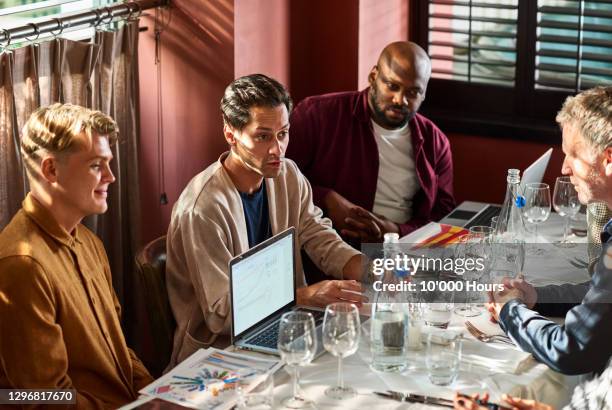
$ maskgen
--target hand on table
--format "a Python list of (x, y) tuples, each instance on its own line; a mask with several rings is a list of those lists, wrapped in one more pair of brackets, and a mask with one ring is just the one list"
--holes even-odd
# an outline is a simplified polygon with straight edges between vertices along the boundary
[[(551, 406), (537, 401), (517, 398), (504, 394), (501, 399), (507, 403), (501, 403), (502, 406), (508, 407), (514, 410), (554, 410)], [(479, 398), (478, 394), (473, 395), (469, 398), (463, 395), (456, 394), (454, 400), (454, 410), (488, 410), (488, 408), (478, 403)], [(488, 403), (489, 396), (486, 392), (479, 401), (483, 403)]]
[(399, 227), (393, 222), (381, 216), (368, 211), (354, 204), (335, 191), (330, 191), (326, 196), (324, 200), (324, 207), (327, 215), (332, 221), (334, 228), (338, 230), (342, 236), (364, 242), (380, 242), (385, 233), (392, 232), (399, 233)]
[(491, 314), (492, 320), (496, 322), (499, 320), (499, 315), (505, 303), (514, 299), (518, 299), (527, 305), (527, 307), (531, 309), (534, 307), (537, 300), (537, 293), (535, 289), (532, 285), (525, 281), (523, 277), (521, 276), (515, 279), (507, 278), (503, 279), (504, 290), (497, 292), (489, 292), (489, 303), (487, 303), (487, 308)]
[(359, 206), (355, 206), (349, 210), (349, 216), (346, 221), (349, 228), (341, 230), (343, 235), (354, 239), (362, 240), (360, 242), (381, 242), (385, 233), (399, 233), (399, 226), (395, 223), (389, 220), (383, 216), (372, 213)]
[(503, 283), (506, 288), (511, 289), (517, 289), (522, 292), (523, 296), (523, 301), (529, 309), (532, 309), (535, 305), (537, 301), (537, 293), (534, 287), (524, 279), (522, 275), (519, 275), (519, 277), (514, 279), (504, 278)]
[(497, 292), (489, 292), (489, 301), (486, 305), (487, 309), (490, 313), (491, 317), (494, 322), (498, 322), (500, 313), (504, 305), (509, 301), (515, 299), (524, 300), (524, 296), (522, 292), (518, 289), (514, 288), (505, 288), (504, 290)]
[(297, 290), (297, 302), (301, 305), (321, 307), (326, 307), (329, 303), (342, 302), (354, 303), (358, 307), (367, 302), (367, 297), (363, 294), (364, 290), (361, 284), (354, 280), (325, 280), (309, 286), (301, 288)]

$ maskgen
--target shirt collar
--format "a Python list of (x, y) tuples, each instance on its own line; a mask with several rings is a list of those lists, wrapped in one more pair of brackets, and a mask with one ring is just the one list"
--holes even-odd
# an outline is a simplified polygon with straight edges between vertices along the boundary
[(22, 204), (25, 213), (29, 217), (44, 231), (55, 240), (69, 247), (73, 247), (75, 242), (82, 243), (79, 236), (79, 224), (75, 228), (73, 234), (68, 233), (65, 229), (60, 226), (48, 209), (43, 206), (30, 192), (24, 200)]

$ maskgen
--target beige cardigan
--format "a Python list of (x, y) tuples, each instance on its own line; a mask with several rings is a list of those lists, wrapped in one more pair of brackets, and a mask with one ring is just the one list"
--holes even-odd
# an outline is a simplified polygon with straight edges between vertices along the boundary
[[(249, 249), (244, 211), (239, 193), (222, 164), (228, 153), (224, 153), (219, 160), (191, 180), (174, 206), (167, 237), (167, 283), (170, 303), (177, 323), (172, 357), (169, 366), (175, 366), (199, 348), (226, 343), (230, 330), (230, 319), (228, 266), (231, 259)], [(296, 249), (303, 248), (321, 270), (337, 278), (341, 278), (343, 268), (350, 258), (360, 253), (342, 241), (332, 228), (330, 220), (322, 216), (322, 211), (313, 204), (311, 186), (292, 160), (285, 159), (279, 176), (266, 181), (271, 228), (274, 235), (293, 225), (296, 229)], [(301, 287), (306, 285), (299, 250), (296, 254), (296, 285)], [(218, 341), (219, 334), (224, 336)]]

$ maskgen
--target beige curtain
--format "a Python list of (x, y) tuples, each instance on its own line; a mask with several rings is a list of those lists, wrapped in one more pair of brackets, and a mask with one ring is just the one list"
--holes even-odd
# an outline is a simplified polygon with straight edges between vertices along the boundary
[(129, 301), (125, 298), (131, 291), (131, 275), (136, 248), (139, 244), (140, 220), (139, 208), (138, 143), (139, 133), (138, 112), (138, 22), (134, 21), (113, 32), (97, 32), (91, 43), (57, 39), (35, 45), (29, 45), (0, 55), (0, 230), (6, 225), (19, 208), (28, 189), (19, 154), (19, 136), (21, 128), (31, 112), (40, 106), (48, 105), (54, 102), (67, 102), (101, 110), (110, 115), (117, 121), (120, 131), (119, 143), (114, 146), (114, 159), (112, 166), (117, 180), (111, 187), (108, 199), (110, 209), (103, 215), (90, 217), (84, 221), (104, 242), (110, 261), (115, 289), (124, 309), (129, 309)]

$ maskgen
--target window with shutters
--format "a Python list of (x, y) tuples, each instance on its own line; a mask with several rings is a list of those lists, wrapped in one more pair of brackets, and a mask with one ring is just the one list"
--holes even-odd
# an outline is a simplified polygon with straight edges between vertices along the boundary
[(529, 136), (545, 140), (558, 139), (558, 131), (554, 118), (566, 96), (597, 85), (612, 85), (612, 0), (412, 0), (411, 38), (427, 50), (432, 60), (432, 75), (422, 111), (447, 130), (496, 136), (505, 135), (522, 138)]

